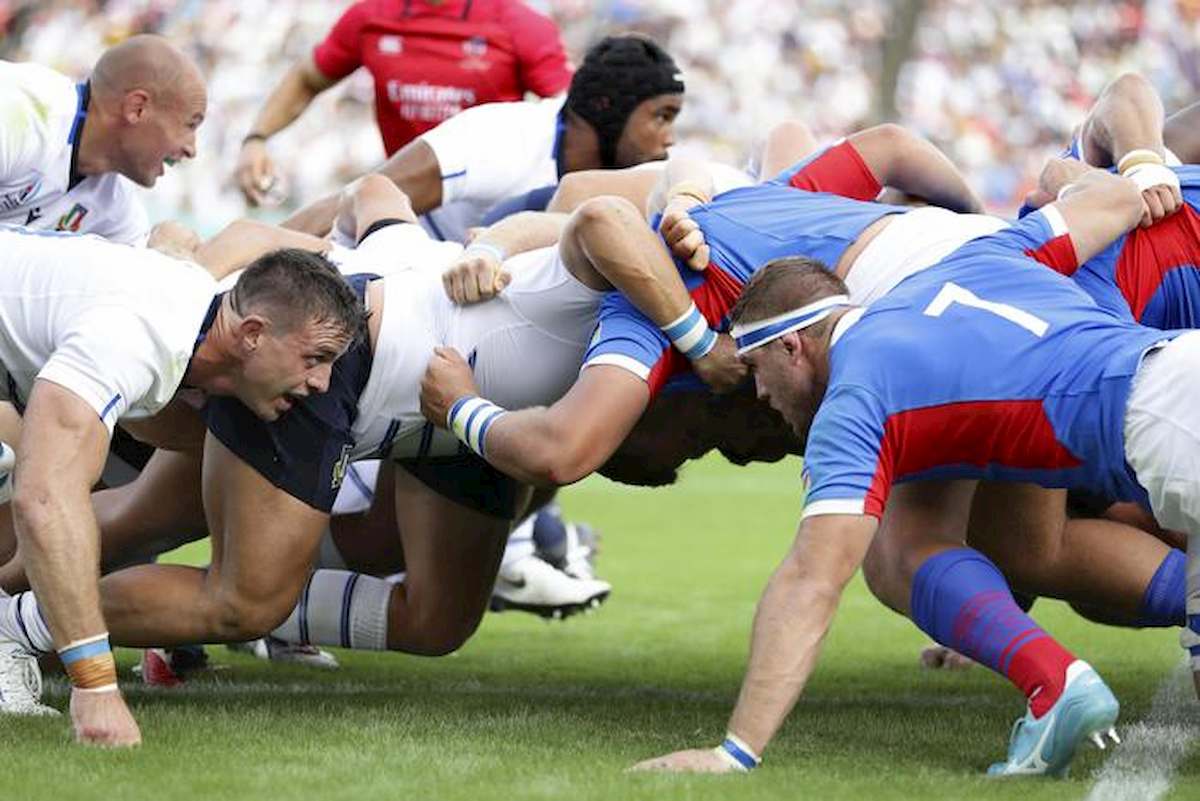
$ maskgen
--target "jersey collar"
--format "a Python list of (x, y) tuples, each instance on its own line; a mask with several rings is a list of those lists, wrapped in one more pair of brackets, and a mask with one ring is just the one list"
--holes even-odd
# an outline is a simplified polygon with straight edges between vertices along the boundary
[(78, 174), (77, 170), (79, 149), (82, 136), (82, 130), (85, 122), (90, 101), (90, 82), (86, 81), (76, 85), (77, 101), (76, 112), (69, 133), (67, 141), (71, 148), (68, 182), (68, 191), (84, 180), (85, 176)]
[(837, 344), (840, 338), (862, 317), (866, 310), (864, 307), (856, 307), (845, 313), (836, 323), (831, 336), (830, 347)]

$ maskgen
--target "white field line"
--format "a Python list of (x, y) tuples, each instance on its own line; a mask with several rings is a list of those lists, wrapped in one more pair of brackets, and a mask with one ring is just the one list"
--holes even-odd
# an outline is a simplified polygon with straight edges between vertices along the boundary
[(1157, 801), (1165, 796), (1171, 787), (1176, 767), (1187, 754), (1195, 738), (1196, 721), (1191, 709), (1195, 704), (1188, 661), (1184, 661), (1172, 671), (1156, 692), (1149, 712), (1144, 719), (1131, 725), (1117, 727), (1123, 741), (1097, 774), (1095, 783), (1084, 801)]

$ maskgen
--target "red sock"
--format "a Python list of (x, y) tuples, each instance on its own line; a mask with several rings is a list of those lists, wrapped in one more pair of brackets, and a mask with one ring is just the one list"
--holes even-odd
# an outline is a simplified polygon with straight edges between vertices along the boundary
[(1028, 699), (1030, 708), (1035, 718), (1040, 718), (1060, 697), (1065, 687), (1067, 667), (1075, 660), (1074, 656), (1047, 634), (1022, 645), (1012, 656), (1008, 666), (1007, 677), (1022, 690)]

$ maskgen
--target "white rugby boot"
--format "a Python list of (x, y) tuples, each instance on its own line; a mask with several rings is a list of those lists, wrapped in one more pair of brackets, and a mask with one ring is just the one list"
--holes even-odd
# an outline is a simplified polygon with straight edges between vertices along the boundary
[(608, 582), (591, 578), (578, 578), (556, 568), (534, 555), (530, 555), (502, 567), (497, 577), (491, 601), (491, 610), (499, 612), (509, 610), (524, 611), (550, 619), (559, 619), (596, 608), (610, 595), (612, 587)]
[(0, 714), (27, 716), (59, 716), (61, 712), (40, 702), (42, 691), (42, 679), (36, 656), (28, 652), (18, 643), (10, 640), (0, 639)]

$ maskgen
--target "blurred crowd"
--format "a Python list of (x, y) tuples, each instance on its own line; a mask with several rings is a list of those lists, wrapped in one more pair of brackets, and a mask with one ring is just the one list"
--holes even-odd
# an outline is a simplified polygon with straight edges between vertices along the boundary
[[(1170, 112), (1200, 97), (1200, 0), (1017, 0), (997, 5), (963, 0), (796, 0), (532, 0), (531, 4), (558, 20), (569, 52), (577, 60), (592, 41), (609, 31), (639, 30), (658, 38), (684, 67), (689, 92), (678, 130), (684, 147), (740, 166), (750, 161), (758, 139), (772, 123), (789, 116), (805, 121), (823, 138), (832, 138), (890, 115), (933, 139), (960, 165), (994, 212), (1013, 213), (1045, 158), (1063, 147), (1102, 85), (1123, 71), (1140, 70), (1158, 87)], [(39, 61), (72, 75), (83, 76), (104, 47), (132, 33), (163, 32), (191, 50), (209, 77), (209, 116), (200, 133), (200, 157), (161, 180), (149, 205), (155, 218), (182, 217), (205, 231), (246, 212), (231, 178), (240, 143), (262, 101), (286, 69), (312, 49), (348, 4), (343, 0), (0, 0), (0, 58)], [(270, 141), (270, 150), (283, 175), (279, 216), (296, 201), (313, 198), (380, 162), (384, 153), (373, 121), (371, 79), (360, 72), (318, 99), (300, 121)], [(915, 32), (900, 61), (892, 100), (881, 96), (888, 40), (912, 11), (919, 11)]]

